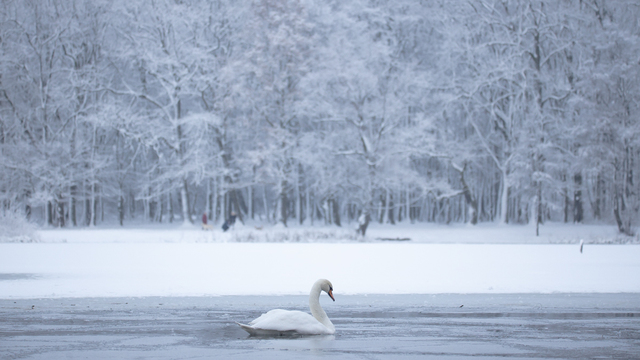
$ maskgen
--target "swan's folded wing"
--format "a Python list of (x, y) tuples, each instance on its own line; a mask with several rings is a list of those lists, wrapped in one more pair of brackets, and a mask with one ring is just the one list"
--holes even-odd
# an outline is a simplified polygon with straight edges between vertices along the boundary
[(289, 331), (267, 330), (253, 327), (249, 325), (243, 324), (236, 322), (242, 329), (246, 331), (252, 336), (291, 336), (297, 333), (294, 331)]
[[(250, 333), (255, 332), (258, 330), (266, 331), (293, 332), (300, 334), (312, 335), (317, 334), (332, 334), (333, 332), (309, 314), (301, 311), (290, 311), (279, 309), (275, 309), (266, 313), (249, 323), (249, 326), (238, 324), (244, 329)], [(249, 330), (245, 327), (249, 327), (253, 330)]]

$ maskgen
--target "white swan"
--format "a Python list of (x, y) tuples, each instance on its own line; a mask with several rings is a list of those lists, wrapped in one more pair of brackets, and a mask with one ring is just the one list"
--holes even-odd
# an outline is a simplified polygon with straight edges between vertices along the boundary
[(331, 282), (325, 279), (320, 279), (314, 283), (309, 296), (309, 304), (312, 316), (307, 313), (299, 311), (291, 311), (279, 309), (272, 310), (251, 321), (248, 325), (236, 323), (243, 329), (252, 335), (263, 336), (294, 335), (298, 334), (305, 335), (330, 335), (335, 333), (335, 328), (320, 305), (319, 298), (321, 291), (324, 291), (335, 301), (332, 293), (333, 289)]

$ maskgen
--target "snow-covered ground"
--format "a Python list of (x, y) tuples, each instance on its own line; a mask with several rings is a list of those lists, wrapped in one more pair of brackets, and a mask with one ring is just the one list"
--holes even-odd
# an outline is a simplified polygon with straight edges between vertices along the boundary
[(63, 229), (45, 229), (37, 232), (38, 241), (49, 243), (65, 242), (76, 243), (167, 243), (240, 242), (287, 242), (291, 243), (302, 242), (342, 243), (347, 242), (375, 242), (395, 240), (407, 240), (414, 243), (437, 243), (450, 244), (454, 243), (493, 244), (560, 244), (579, 243), (582, 239), (586, 244), (633, 243), (640, 243), (638, 237), (621, 236), (613, 225), (586, 225), (555, 223), (549, 223), (540, 227), (540, 235), (536, 236), (534, 226), (512, 225), (497, 225), (490, 222), (474, 226), (466, 224), (441, 225), (435, 224), (416, 224), (380, 225), (372, 222), (364, 239), (357, 237), (353, 226), (297, 226), (293, 224), (286, 228), (281, 225), (274, 226), (255, 223), (248, 225), (237, 223), (231, 231), (224, 233), (217, 224), (212, 231), (202, 231), (200, 225), (143, 225), (132, 228), (110, 227)]
[[(252, 227), (238, 227), (231, 232), (203, 231), (191, 226), (169, 228), (48, 230), (40, 231), (41, 243), (0, 243), (0, 299), (80, 297), (264, 295), (305, 294), (317, 278), (329, 278), (333, 283), (337, 294), (525, 293), (580, 292), (640, 292), (640, 245), (601, 244), (616, 241), (615, 228), (600, 226), (568, 226), (544, 227), (540, 238), (528, 234), (532, 227), (468, 226), (402, 226), (373, 227), (365, 240), (347, 237), (351, 230), (331, 228), (273, 228), (258, 230)], [(376, 238), (407, 239), (411, 241), (383, 241)], [(585, 240), (584, 251), (580, 252), (579, 239)], [(250, 238), (245, 234), (260, 234)]]

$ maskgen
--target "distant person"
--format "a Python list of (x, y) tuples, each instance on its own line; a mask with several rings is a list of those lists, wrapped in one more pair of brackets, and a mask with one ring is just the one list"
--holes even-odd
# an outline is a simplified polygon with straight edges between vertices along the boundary
[(230, 228), (230, 226), (234, 225), (236, 219), (236, 215), (237, 216), (235, 212), (231, 212), (231, 214), (228, 219), (226, 219), (222, 226), (223, 231), (227, 232), (226, 231)]
[(205, 230), (213, 230), (213, 229), (212, 225), (208, 225), (207, 222), (208, 222), (208, 218), (206, 213), (205, 212), (202, 216), (202, 229)]

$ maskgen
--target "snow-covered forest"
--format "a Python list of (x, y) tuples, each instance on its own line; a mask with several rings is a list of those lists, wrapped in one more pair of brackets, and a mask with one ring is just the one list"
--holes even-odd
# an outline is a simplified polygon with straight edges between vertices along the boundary
[(91, 226), (106, 222), (196, 222), (205, 211), (216, 222), (235, 210), (241, 220), (253, 219), (273, 223), (333, 224), (341, 226), (363, 219), (362, 233), (369, 222), (498, 222), (502, 223), (597, 222), (616, 224), (621, 233), (632, 234), (640, 219), (640, 6), (636, 0), (475, 0), (467, 1), (153, 0), (3, 0), (0, 10), (0, 200), (5, 211), (16, 211), (41, 224), (60, 227)]

